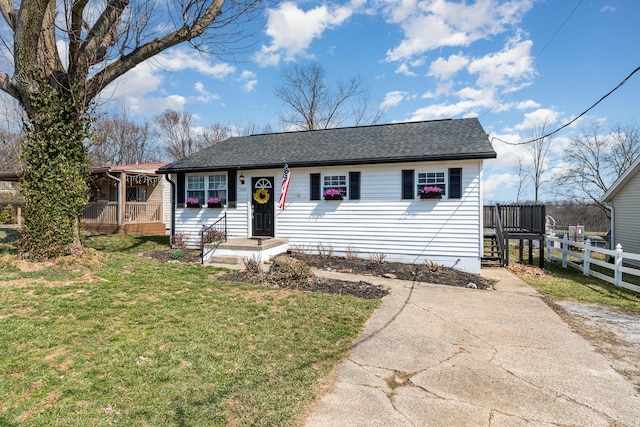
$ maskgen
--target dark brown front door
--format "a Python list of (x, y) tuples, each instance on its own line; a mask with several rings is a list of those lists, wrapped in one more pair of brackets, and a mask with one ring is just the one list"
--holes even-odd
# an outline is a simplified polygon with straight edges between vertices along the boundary
[(252, 236), (257, 237), (274, 237), (274, 192), (273, 187), (274, 181), (273, 177), (258, 177), (252, 179)]

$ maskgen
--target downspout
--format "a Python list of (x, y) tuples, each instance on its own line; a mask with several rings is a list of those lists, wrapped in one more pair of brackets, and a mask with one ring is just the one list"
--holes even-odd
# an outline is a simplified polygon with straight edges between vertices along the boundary
[(615, 248), (615, 207), (612, 205), (605, 203), (605, 207), (610, 210), (611, 214), (610, 219), (610, 248), (608, 249), (614, 250)]
[(169, 182), (171, 186), (171, 190), (170, 194), (171, 194), (170, 200), (171, 204), (171, 211), (170, 234), (170, 243), (175, 232), (175, 210), (176, 206), (175, 202), (176, 192), (176, 183), (169, 178), (169, 174), (165, 174), (165, 179)]
[(110, 174), (110, 171), (107, 170), (105, 173), (106, 176), (112, 179), (117, 181), (118, 185), (117, 198), (117, 220), (118, 226), (121, 226), (123, 222), (122, 219), (122, 212), (121, 203), (125, 203), (120, 201), (120, 188), (119, 188), (122, 184), (120, 180), (120, 178)]

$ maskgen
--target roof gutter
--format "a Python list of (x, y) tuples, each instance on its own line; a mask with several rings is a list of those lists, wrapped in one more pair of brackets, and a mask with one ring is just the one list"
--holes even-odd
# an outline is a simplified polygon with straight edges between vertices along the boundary
[(165, 179), (170, 183), (171, 187), (170, 198), (171, 212), (170, 235), (170, 245), (174, 235), (175, 229), (175, 213), (176, 205), (175, 201), (176, 193), (176, 183), (169, 178), (169, 174), (165, 174)]
[[(496, 158), (497, 154), (494, 152), (485, 152), (487, 153), (445, 155), (426, 157), (383, 158), (369, 159), (341, 159), (326, 161), (309, 161), (297, 162), (293, 160), (287, 162), (290, 168), (295, 167), (349, 166), (354, 165), (381, 164), (407, 163), (464, 160), (480, 160)], [(159, 169), (155, 172), (164, 174), (173, 173), (187, 173), (217, 171), (248, 169), (270, 169), (282, 167), (282, 162), (276, 163), (255, 164), (235, 165), (219, 165), (211, 167), (182, 167), (171, 168), (167, 167)]]
[(610, 249), (613, 250), (615, 249), (615, 208), (612, 204), (605, 203), (604, 206), (608, 209), (609, 209), (611, 213), (610, 220)]

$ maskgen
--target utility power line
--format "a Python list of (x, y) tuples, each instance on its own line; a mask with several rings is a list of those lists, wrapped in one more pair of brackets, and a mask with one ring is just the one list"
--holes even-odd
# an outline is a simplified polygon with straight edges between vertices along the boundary
[(523, 145), (531, 143), (541, 139), (543, 139), (553, 135), (565, 128), (569, 126), (587, 113), (595, 107), (615, 91), (625, 84), (634, 74), (640, 71), (640, 67), (638, 67), (633, 71), (615, 87), (588, 108), (573, 119), (553, 131), (546, 134), (540, 137), (525, 141), (516, 143), (505, 141), (497, 137), (492, 137), (492, 142), (494, 139), (509, 145)]

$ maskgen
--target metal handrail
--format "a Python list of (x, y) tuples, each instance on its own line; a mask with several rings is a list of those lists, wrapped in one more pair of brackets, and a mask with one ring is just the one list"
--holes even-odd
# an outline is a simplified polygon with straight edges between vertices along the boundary
[(508, 233), (503, 229), (500, 212), (500, 208), (498, 204), (494, 206), (496, 213), (495, 217), (496, 221), (496, 233), (498, 248), (500, 259), (500, 266), (508, 265)]
[[(227, 215), (225, 211), (222, 217), (209, 226), (203, 225), (200, 235), (201, 264), (204, 264), (206, 243), (214, 243), (215, 244), (212, 250), (218, 245), (227, 241)], [(223, 237), (220, 239), (217, 237)]]

